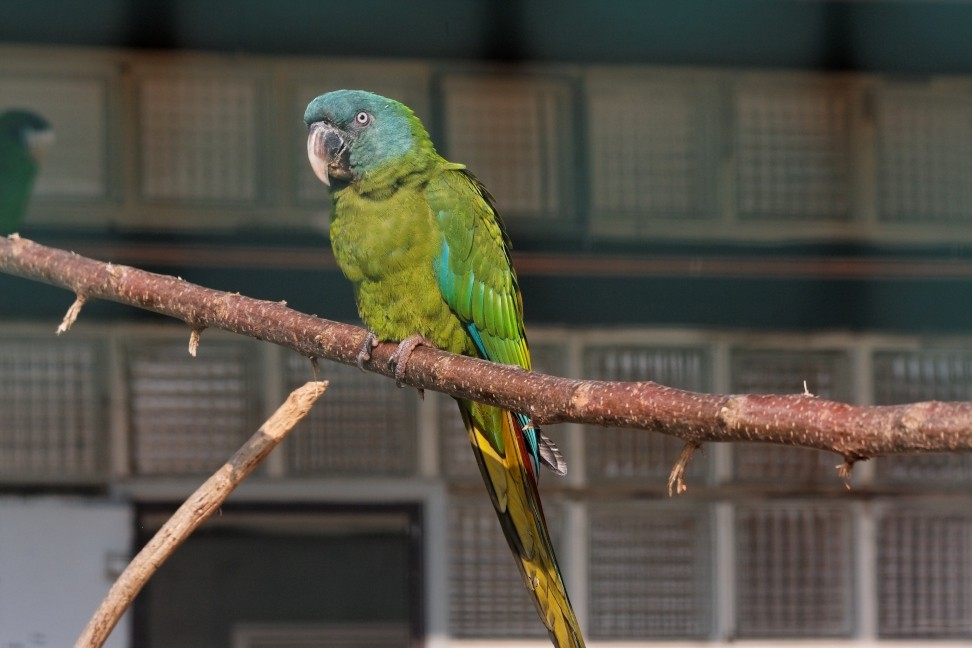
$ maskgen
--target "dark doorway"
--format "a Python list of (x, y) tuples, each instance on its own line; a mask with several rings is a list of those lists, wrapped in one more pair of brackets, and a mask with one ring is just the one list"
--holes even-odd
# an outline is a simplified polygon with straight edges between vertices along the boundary
[[(420, 510), (417, 506), (259, 507), (234, 506), (207, 521), (154, 576), (135, 604), (135, 645), (148, 648), (178, 646), (185, 648), (253, 648), (280, 645), (300, 647), (327, 646), (388, 648), (413, 646), (422, 633), (422, 608)], [(138, 542), (143, 546), (175, 508), (151, 506), (139, 509)]]

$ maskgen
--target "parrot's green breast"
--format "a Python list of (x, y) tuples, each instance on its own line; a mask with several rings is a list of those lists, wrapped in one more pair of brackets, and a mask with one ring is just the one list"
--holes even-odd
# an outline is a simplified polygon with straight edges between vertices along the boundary
[(330, 235), (335, 258), (342, 271), (353, 284), (360, 317), (381, 341), (400, 341), (417, 333), (423, 336), (439, 348), (456, 353), (476, 355), (475, 347), (463, 325), (441, 296), (434, 273), (434, 261), (442, 246), (441, 234), (424, 194), (424, 183), (418, 182), (410, 186), (401, 188), (381, 200), (374, 200), (347, 187), (333, 193), (334, 204)]

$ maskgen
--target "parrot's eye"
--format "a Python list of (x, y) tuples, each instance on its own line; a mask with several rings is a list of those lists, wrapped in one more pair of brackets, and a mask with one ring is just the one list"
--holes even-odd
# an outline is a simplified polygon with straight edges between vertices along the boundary
[(361, 111), (357, 113), (355, 119), (356, 123), (361, 126), (364, 126), (369, 124), (371, 120), (371, 115), (367, 112)]

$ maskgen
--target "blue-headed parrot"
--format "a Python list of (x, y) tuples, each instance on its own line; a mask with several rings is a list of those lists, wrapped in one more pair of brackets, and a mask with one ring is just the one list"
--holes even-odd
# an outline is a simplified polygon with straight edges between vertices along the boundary
[[(340, 90), (317, 97), (307, 107), (304, 118), (309, 130), (307, 145), (309, 161), (318, 178), (328, 186), (333, 208), (329, 236), (338, 266), (353, 285), (359, 314), (371, 333), (358, 359), (368, 359), (373, 343), (387, 341), (401, 343), (394, 356), (398, 373), (417, 342), (451, 352), (530, 369), (531, 361), (524, 327), (522, 298), (511, 260), (511, 244), (489, 192), (463, 165), (447, 161), (438, 154), (420, 120), (404, 104), (366, 91)], [(537, 489), (541, 464), (563, 475), (564, 460), (554, 445), (526, 415), (458, 398), (460, 412), (490, 497), (525, 584), (556, 647), (581, 647), (585, 643), (560, 572)]]

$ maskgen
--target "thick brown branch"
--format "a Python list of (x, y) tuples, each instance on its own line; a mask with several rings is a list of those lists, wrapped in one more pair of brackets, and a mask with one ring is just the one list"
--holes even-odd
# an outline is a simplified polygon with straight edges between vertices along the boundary
[[(537, 374), (419, 346), (411, 356), (404, 382), (412, 387), (431, 389), (528, 413), (542, 423), (569, 421), (619, 427), (636, 427), (672, 435), (690, 443), (740, 441), (758, 441), (829, 450), (842, 454), (849, 462), (875, 456), (914, 452), (972, 451), (972, 403), (929, 402), (895, 406), (861, 407), (822, 400), (807, 394), (777, 396), (757, 395), (711, 395), (682, 391), (647, 382), (638, 383), (573, 380)], [(217, 328), (276, 343), (314, 359), (318, 357), (353, 365), (366, 332), (359, 328), (310, 316), (277, 304), (200, 287), (176, 278), (104, 263), (14, 237), (0, 240), (0, 270), (65, 288), (88, 299), (106, 299), (159, 312), (186, 321), (192, 329)], [(395, 345), (380, 344), (365, 367), (372, 371), (393, 378), (388, 362)]]

